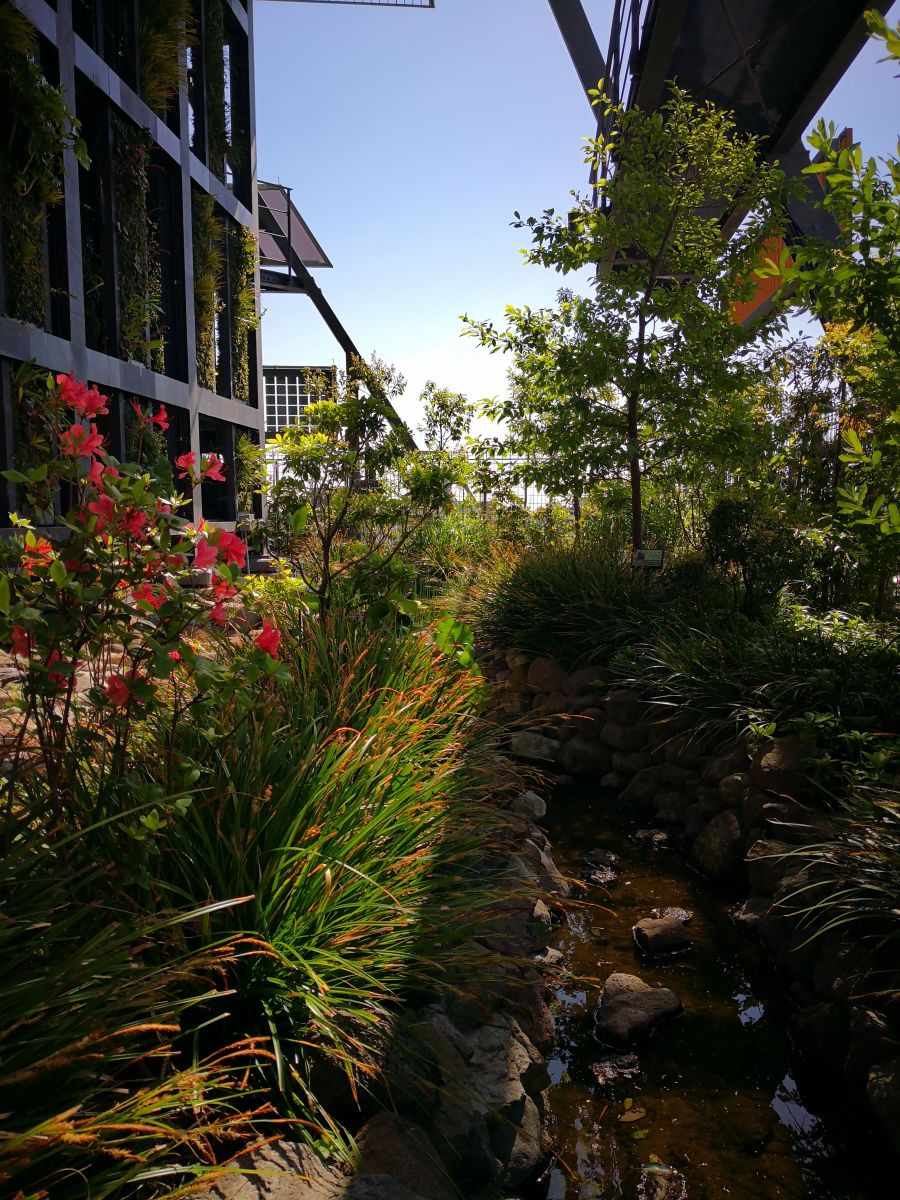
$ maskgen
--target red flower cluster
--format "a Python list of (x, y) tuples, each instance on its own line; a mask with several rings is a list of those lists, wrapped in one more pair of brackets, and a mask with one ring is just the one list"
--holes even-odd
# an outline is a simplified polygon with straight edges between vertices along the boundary
[(75, 423), (67, 430), (59, 434), (59, 438), (64, 456), (75, 458), (96, 455), (104, 451), (104, 438), (98, 432), (96, 424), (91, 422), (88, 428), (86, 424)]
[(223, 472), (224, 460), (215, 452), (201, 458), (200, 475), (199, 481), (195, 474), (197, 465), (195, 452), (187, 452), (175, 458), (175, 465), (178, 469), (178, 478), (191, 478), (195, 484), (202, 479), (219, 482), (226, 482), (225, 476)]
[(88, 388), (86, 384), (75, 380), (72, 374), (67, 375), (60, 374), (55, 377), (62, 397), (66, 404), (73, 408), (77, 416), (93, 420), (98, 416), (107, 414), (109, 410), (107, 406), (108, 398), (99, 393), (96, 387)]
[(254, 644), (261, 650), (274, 658), (278, 658), (278, 648), (281, 638), (281, 634), (271, 623), (268, 619), (264, 619), (262, 631), (254, 638)]

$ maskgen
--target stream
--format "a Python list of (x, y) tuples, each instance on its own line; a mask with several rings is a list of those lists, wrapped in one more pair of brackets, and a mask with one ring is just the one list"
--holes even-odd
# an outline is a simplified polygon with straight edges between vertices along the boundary
[[(564, 874), (579, 877), (587, 851), (599, 846), (620, 855), (619, 878), (606, 890), (592, 886), (583, 896), (592, 905), (573, 909), (554, 929), (551, 943), (581, 982), (558, 989), (556, 1046), (552, 1054), (550, 1104), (556, 1120), (559, 1158), (524, 1196), (529, 1200), (762, 1200), (871, 1200), (896, 1193), (868, 1154), (862, 1163), (820, 1114), (823, 1101), (840, 1102), (843, 1078), (833, 1079), (834, 1096), (822, 1082), (798, 1084), (786, 1029), (791, 1010), (785, 994), (790, 982), (776, 973), (756, 939), (732, 925), (728, 902), (691, 870), (678, 850), (647, 850), (629, 839), (630, 828), (611, 812), (612, 801), (577, 787), (554, 794), (545, 823), (557, 863)], [(639, 1061), (622, 1064), (636, 1070), (604, 1083), (593, 1068), (621, 1050), (599, 1043), (592, 1021), (603, 981), (614, 971), (637, 974), (650, 985), (671, 987), (684, 1003), (684, 1016), (656, 1029), (651, 1037), (631, 1048)], [(630, 928), (653, 909), (673, 906), (690, 910), (693, 950), (664, 963), (642, 959), (634, 946)]]

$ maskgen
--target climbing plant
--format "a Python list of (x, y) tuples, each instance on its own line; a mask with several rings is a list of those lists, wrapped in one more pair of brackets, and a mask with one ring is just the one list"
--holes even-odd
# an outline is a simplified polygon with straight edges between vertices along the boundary
[(252, 230), (243, 226), (230, 223), (228, 235), (229, 278), (231, 285), (230, 329), (232, 376), (232, 393), (235, 399), (248, 402), (250, 398), (250, 376), (249, 335), (258, 325), (259, 321), (256, 308), (255, 275), (257, 256), (257, 239)]
[(224, 42), (224, 16), (222, 0), (207, 0), (203, 33), (203, 57), (205, 82), (207, 163), (211, 171), (221, 179), (225, 178), (225, 162), (229, 148), (229, 136), (226, 101), (226, 85), (223, 50)]
[(265, 489), (267, 479), (266, 470), (266, 452), (264, 447), (257, 444), (246, 434), (241, 434), (236, 441), (235, 476), (237, 492), (237, 508), (243, 512), (252, 512), (256, 495), (262, 494)]
[(196, 358), (198, 382), (201, 386), (212, 390), (216, 389), (216, 319), (222, 308), (221, 291), (224, 265), (222, 220), (217, 214), (214, 198), (207, 194), (195, 192), (193, 196), (192, 217), (192, 237), (196, 338)]
[(186, 43), (194, 34), (190, 0), (142, 0), (140, 16), (140, 36), (141, 94), (148, 105), (161, 116), (165, 115), (175, 100), (186, 74), (184, 51)]
[(120, 312), (120, 349), (124, 357), (138, 361), (162, 373), (165, 367), (165, 350), (162, 329), (162, 288), (157, 227), (149, 212), (150, 177), (152, 140), (148, 132), (140, 129), (115, 113), (113, 121), (118, 281)]
[(46, 296), (44, 238), (46, 210), (63, 200), (63, 150), (70, 146), (83, 166), (89, 165), (86, 148), (78, 133), (79, 125), (65, 103), (60, 90), (49, 83), (37, 61), (37, 35), (30, 23), (7, 2), (0, 4), (0, 110), (4, 115), (4, 129), (0, 139), (0, 223), (5, 292), (5, 311), (14, 318), (39, 326), (44, 325)]

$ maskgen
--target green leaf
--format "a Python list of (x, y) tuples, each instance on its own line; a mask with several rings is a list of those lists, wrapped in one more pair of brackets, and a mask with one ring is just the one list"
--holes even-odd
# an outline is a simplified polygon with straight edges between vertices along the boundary
[(59, 587), (65, 586), (69, 578), (67, 570), (61, 560), (55, 558), (52, 562), (50, 568), (50, 576), (54, 583)]
[(10, 588), (8, 576), (5, 574), (0, 574), (0, 612), (8, 613), (10, 605)]

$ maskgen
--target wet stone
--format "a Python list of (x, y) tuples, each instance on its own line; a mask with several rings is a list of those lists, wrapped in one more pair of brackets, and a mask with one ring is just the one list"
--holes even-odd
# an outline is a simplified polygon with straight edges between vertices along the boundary
[(686, 924), (692, 920), (694, 916), (693, 911), (676, 906), (669, 906), (661, 908), (652, 908), (651, 915), (654, 919), (671, 918)]
[(652, 956), (670, 956), (684, 954), (692, 949), (692, 940), (683, 922), (670, 916), (656, 919), (649, 918), (639, 921), (632, 929), (633, 938), (639, 951)]
[(686, 1178), (675, 1168), (661, 1164), (652, 1163), (642, 1168), (637, 1194), (638, 1200), (687, 1200), (688, 1194)]
[(585, 856), (585, 864), (582, 874), (586, 882), (599, 886), (605, 886), (617, 880), (619, 871), (619, 858), (614, 852), (597, 847)]
[(673, 991), (667, 988), (651, 988), (637, 976), (615, 973), (607, 979), (596, 1016), (595, 1027), (597, 1035), (603, 1040), (619, 1045), (627, 1045), (636, 1039), (649, 1033), (661, 1022), (679, 1015), (682, 1011), (682, 1003)]
[(630, 840), (642, 848), (654, 851), (668, 850), (671, 845), (671, 837), (667, 831), (651, 829), (637, 829), (630, 836)]
[(630, 1079), (640, 1075), (640, 1066), (638, 1058), (634, 1053), (608, 1055), (598, 1062), (591, 1064), (590, 1069), (600, 1085), (607, 1086), (619, 1079)]

